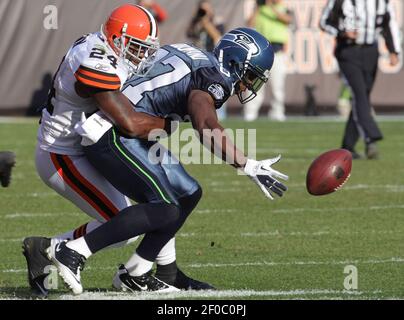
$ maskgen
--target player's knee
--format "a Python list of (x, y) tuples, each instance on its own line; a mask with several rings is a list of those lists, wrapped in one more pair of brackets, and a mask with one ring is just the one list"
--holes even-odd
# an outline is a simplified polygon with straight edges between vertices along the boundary
[(179, 202), (181, 207), (181, 211), (183, 215), (188, 216), (197, 205), (199, 202), (202, 196), (202, 189), (198, 184), (198, 187), (196, 191), (189, 195), (179, 199)]
[(166, 204), (164, 210), (164, 215), (165, 223), (168, 224), (176, 222), (179, 219), (180, 215), (180, 207), (174, 204)]
[(192, 193), (190, 197), (194, 207), (196, 207), (202, 197), (203, 191), (202, 193), (202, 189), (198, 184), (198, 188), (193, 194)]

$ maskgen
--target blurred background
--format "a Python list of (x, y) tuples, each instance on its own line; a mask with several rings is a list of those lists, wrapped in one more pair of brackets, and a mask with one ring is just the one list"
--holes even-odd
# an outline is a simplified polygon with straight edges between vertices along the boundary
[[(0, 27), (2, 38), (0, 45), (0, 115), (37, 115), (36, 109), (45, 101), (52, 78), (62, 58), (73, 42), (83, 34), (98, 30), (112, 9), (119, 5), (130, 1), (108, 0), (0, 0)], [(287, 45), (287, 73), (285, 94), (286, 114), (290, 115), (339, 114), (337, 106), (341, 91), (341, 82), (336, 61), (333, 54), (334, 46), (334, 38), (319, 30), (319, 22), (326, 0), (284, 0), (285, 5), (293, 12), (293, 21), (289, 26), (289, 41)], [(151, 9), (160, 18), (160, 36), (162, 44), (181, 42), (195, 42), (195, 35), (191, 32), (192, 20), (198, 16), (198, 0), (158, 0)], [(381, 53), (379, 69), (375, 87), (372, 93), (372, 102), (377, 113), (404, 113), (404, 74), (402, 61), (395, 67), (390, 67), (384, 41), (380, 40)], [(256, 0), (211, 0), (215, 24), (221, 33), (239, 26), (246, 26), (256, 4)], [(402, 0), (392, 0), (396, 15), (396, 19), (403, 35), (404, 4)], [(243, 112), (237, 98), (229, 101), (227, 105), (227, 116), (240, 116)], [(269, 90), (259, 114), (264, 115), (270, 107), (269, 102), (270, 94)]]

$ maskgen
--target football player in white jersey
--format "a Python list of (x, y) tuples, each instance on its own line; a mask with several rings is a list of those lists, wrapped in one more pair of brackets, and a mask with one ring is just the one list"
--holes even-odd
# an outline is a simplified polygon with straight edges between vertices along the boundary
[[(137, 73), (139, 69), (148, 67), (146, 57), (154, 53), (159, 47), (157, 24), (152, 15), (141, 6), (126, 4), (115, 9), (111, 14), (99, 32), (87, 34), (76, 41), (64, 57), (54, 77), (46, 106), (43, 110), (38, 133), (38, 141), (36, 151), (36, 166), (38, 174), (44, 182), (62, 196), (70, 201), (95, 220), (54, 238), (58, 240), (75, 239), (84, 235), (109, 220), (130, 204), (129, 200), (115, 188), (89, 164), (83, 154), (80, 135), (74, 129), (77, 123), (82, 122), (86, 115), (91, 114), (100, 109), (124, 135), (131, 137), (146, 138), (152, 129), (169, 129), (170, 120), (151, 116), (134, 111), (129, 101), (120, 91), (126, 80)], [(46, 256), (45, 249), (50, 246), (50, 239), (41, 237), (30, 237), (23, 240), (23, 250), (28, 266), (28, 279), (31, 287), (36, 293), (47, 295), (48, 291), (44, 282), (48, 274), (44, 269), (50, 263)], [(158, 266), (174, 265), (176, 273), (175, 243), (173, 238), (161, 251), (156, 261)], [(136, 239), (135, 238), (118, 245), (123, 245)]]

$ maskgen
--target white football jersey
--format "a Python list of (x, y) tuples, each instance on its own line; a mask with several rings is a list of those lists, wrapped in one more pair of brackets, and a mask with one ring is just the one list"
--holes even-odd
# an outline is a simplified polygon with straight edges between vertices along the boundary
[(123, 59), (118, 57), (108, 44), (101, 32), (97, 32), (83, 36), (74, 43), (62, 61), (54, 77), (53, 86), (49, 94), (47, 106), (42, 111), (41, 124), (38, 131), (38, 142), (41, 149), (58, 154), (71, 155), (82, 155), (81, 136), (76, 133), (74, 127), (79, 121), (83, 120), (86, 114), (94, 112), (98, 109), (93, 98), (80, 95), (75, 88), (77, 82), (96, 88), (114, 90), (120, 90), (129, 76), (129, 70), (123, 62)]

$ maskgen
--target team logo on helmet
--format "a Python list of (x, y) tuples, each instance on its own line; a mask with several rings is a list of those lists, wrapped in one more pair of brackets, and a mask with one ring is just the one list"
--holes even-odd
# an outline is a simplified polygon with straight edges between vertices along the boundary
[(258, 55), (260, 53), (260, 49), (259, 47), (253, 38), (249, 37), (247, 34), (243, 33), (239, 32), (241, 33), (230, 33), (226, 34), (223, 38), (225, 40), (231, 41), (239, 45), (251, 53), (252, 56)]

